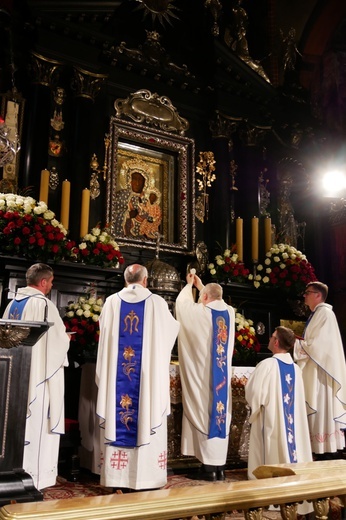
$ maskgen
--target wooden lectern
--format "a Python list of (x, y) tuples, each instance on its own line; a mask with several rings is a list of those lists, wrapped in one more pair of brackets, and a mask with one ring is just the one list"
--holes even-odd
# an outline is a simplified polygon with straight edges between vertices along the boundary
[(22, 467), (24, 447), (25, 428), (32, 347), (49, 328), (53, 324), (46, 322), (32, 322), (17, 320), (2, 320), (0, 322), (0, 506), (14, 502), (30, 502), (43, 500), (43, 494), (35, 488), (32, 478)]

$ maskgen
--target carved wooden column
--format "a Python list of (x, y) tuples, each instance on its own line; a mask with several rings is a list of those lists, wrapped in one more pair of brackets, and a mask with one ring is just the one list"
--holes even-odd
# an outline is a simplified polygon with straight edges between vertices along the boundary
[(212, 133), (216, 172), (216, 178), (211, 190), (209, 240), (210, 249), (218, 254), (221, 252), (217, 248), (217, 242), (224, 248), (229, 248), (233, 238), (231, 229), (232, 219), (232, 177), (230, 173), (230, 165), (232, 157), (231, 153), (233, 148), (231, 135), (236, 131), (239, 120), (234, 119), (225, 116), (217, 111), (214, 119), (210, 122), (209, 126)]
[(75, 101), (73, 105), (73, 121), (70, 168), (71, 188), (71, 197), (70, 234), (75, 240), (79, 240), (81, 204), (82, 190), (90, 187), (90, 174), (91, 176), (90, 162), (92, 154), (90, 148), (90, 140), (91, 130), (93, 129), (92, 108), (94, 100), (101, 88), (102, 84), (107, 77), (106, 75), (92, 73), (79, 68), (75, 67), (73, 71), (72, 83), (71, 87), (74, 93)]
[(31, 56), (30, 70), (32, 78), (30, 90), (27, 100), (26, 107), (26, 123), (24, 127), (25, 134), (22, 140), (25, 145), (21, 151), (21, 155), (23, 163), (22, 174), (18, 181), (18, 185), (22, 188), (30, 186), (34, 186), (34, 198), (38, 199), (39, 195), (41, 171), (47, 168), (48, 160), (48, 145), (49, 137), (51, 89), (58, 79), (62, 63), (47, 58), (33, 52)]

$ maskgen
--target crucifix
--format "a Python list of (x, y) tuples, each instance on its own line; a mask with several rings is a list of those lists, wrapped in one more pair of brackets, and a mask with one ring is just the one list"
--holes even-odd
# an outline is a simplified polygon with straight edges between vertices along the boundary
[(165, 237), (161, 234), (160, 233), (156, 233), (156, 249), (155, 258), (158, 259), (159, 259), (160, 244), (160, 240)]

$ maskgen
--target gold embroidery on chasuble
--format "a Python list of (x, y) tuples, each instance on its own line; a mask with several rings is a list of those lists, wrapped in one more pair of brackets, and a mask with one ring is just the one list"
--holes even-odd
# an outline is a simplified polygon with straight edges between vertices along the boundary
[(119, 413), (121, 417), (121, 421), (125, 426), (128, 431), (130, 429), (128, 423), (132, 421), (133, 420), (131, 416), (133, 415), (134, 411), (135, 410), (131, 410), (132, 405), (132, 401), (131, 397), (127, 394), (121, 396), (120, 404), (121, 406), (125, 411), (123, 411), (119, 412)]
[(131, 336), (134, 331), (138, 332), (139, 317), (138, 316), (135, 312), (136, 311), (132, 310), (127, 314), (124, 319), (125, 329), (124, 327), (124, 332), (128, 332)]
[[(127, 376), (129, 381), (128, 388), (128, 393), (121, 395), (120, 405), (122, 409), (119, 413), (121, 423), (123, 423), (128, 431), (130, 431), (130, 425), (129, 423), (133, 421), (133, 416), (136, 411), (133, 406), (133, 399), (131, 396), (131, 391), (137, 391), (136, 384), (138, 384), (138, 373), (137, 376), (137, 382), (133, 385), (131, 385), (132, 381), (131, 374), (135, 374), (137, 362), (135, 361), (136, 352), (132, 345), (126, 345), (123, 350), (123, 357), (125, 361), (122, 363), (123, 373)], [(133, 309), (124, 317), (123, 322), (124, 326), (123, 331), (128, 336), (128, 340), (130, 340), (130, 336), (138, 332), (138, 326), (140, 322), (140, 318)]]
[[(220, 316), (216, 322), (218, 327), (216, 336), (217, 340), (216, 351), (216, 364), (217, 368), (224, 372), (224, 368), (227, 362), (227, 355), (225, 355), (225, 346), (228, 341), (228, 327), (226, 322), (224, 318)], [(221, 430), (221, 424), (225, 423), (226, 417), (225, 410), (226, 406), (226, 402), (220, 400), (216, 402), (216, 410), (215, 419), (217, 427)], [(220, 390), (227, 384), (226, 377), (223, 377), (223, 380), (215, 387), (215, 391), (216, 395), (219, 395)]]
[(123, 356), (126, 361), (122, 363), (124, 373), (129, 379), (131, 382), (131, 373), (135, 371), (136, 361), (132, 359), (135, 357), (135, 353), (134, 349), (130, 346), (126, 346), (128, 347), (125, 347), (123, 352)]

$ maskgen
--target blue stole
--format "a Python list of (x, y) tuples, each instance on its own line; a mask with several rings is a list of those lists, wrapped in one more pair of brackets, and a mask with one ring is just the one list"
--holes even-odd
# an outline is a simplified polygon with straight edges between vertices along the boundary
[(287, 446), (291, 464), (297, 462), (296, 444), (295, 439), (294, 410), (295, 388), (295, 377), (294, 364), (287, 364), (276, 358), (278, 362), (279, 366), (281, 380), (282, 400), (284, 414), (286, 433)]
[(128, 303), (121, 300), (120, 309), (119, 338), (117, 366), (116, 395), (116, 441), (110, 444), (114, 446), (134, 447), (137, 445), (138, 413), (140, 385), (143, 336), (143, 320), (144, 316), (145, 300), (135, 303)]
[(11, 304), (8, 317), (10, 319), (17, 320), (21, 320), (23, 311), (26, 304), (30, 296), (27, 297), (22, 299), (18, 301), (14, 299)]
[(227, 400), (228, 396), (228, 366), (227, 361), (230, 318), (227, 310), (221, 311), (211, 309), (212, 315), (213, 334), (212, 345), (212, 390), (213, 394), (212, 399), (212, 407), (210, 417), (209, 432), (208, 439), (217, 437), (224, 439), (226, 436)]

